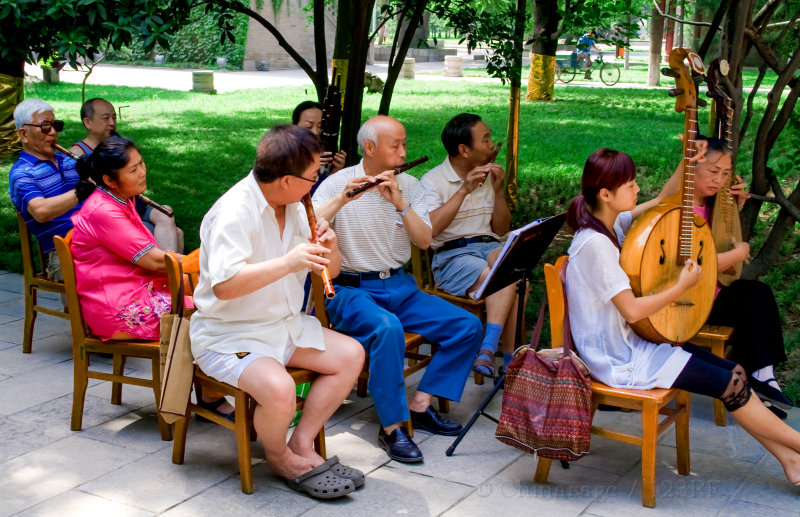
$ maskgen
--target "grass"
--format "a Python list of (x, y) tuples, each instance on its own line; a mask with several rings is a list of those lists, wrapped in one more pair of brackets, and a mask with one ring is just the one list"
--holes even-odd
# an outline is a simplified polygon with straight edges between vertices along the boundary
[[(617, 64), (620, 68), (620, 83), (647, 84), (648, 72), (648, 65), (646, 61), (630, 61), (628, 70), (624, 70), (624, 61), (620, 59), (614, 59), (613, 53), (605, 53), (604, 58), (607, 63)], [(743, 70), (743, 85), (746, 92), (753, 87), (758, 76), (758, 70), (754, 69)], [(462, 74), (466, 77), (489, 77), (484, 65), (479, 67), (465, 67)], [(777, 79), (777, 75), (770, 69), (759, 87), (763, 89), (772, 87)], [(444, 70), (418, 71), (417, 74), (428, 75), (442, 75)], [(526, 84), (529, 74), (529, 66), (524, 66), (522, 70), (522, 82)], [(599, 78), (599, 69), (594, 71), (592, 79), (599, 87), (603, 86)], [(673, 84), (672, 79), (661, 76), (661, 85), (665, 87)], [(559, 53), (557, 60), (569, 60), (569, 55)], [(583, 80), (583, 71), (576, 75), (576, 80)]]
[[(216, 199), (251, 169), (258, 139), (271, 125), (288, 122), (294, 105), (313, 96), (309, 87), (285, 87), (211, 95), (155, 89), (87, 85), (87, 97), (103, 96), (116, 105), (128, 105), (118, 123), (120, 133), (138, 143), (148, 167), (148, 196), (175, 209), (178, 224), (185, 230), (187, 250), (199, 246), (198, 231), (203, 216)], [(579, 191), (580, 176), (585, 158), (597, 148), (605, 146), (626, 150), (638, 164), (642, 200), (654, 195), (674, 168), (681, 149), (677, 134), (683, 130), (683, 117), (674, 112), (674, 101), (662, 90), (564, 87), (557, 88), (557, 100), (547, 103), (522, 103), (520, 110), (519, 181), (520, 205), (514, 216), (515, 225), (565, 210), (570, 199)], [(460, 111), (478, 111), (495, 133), (495, 140), (505, 140), (508, 109), (508, 89), (494, 83), (399, 81), (393, 98), (392, 115), (404, 123), (408, 134), (408, 158), (430, 155), (430, 167), (413, 169), (412, 173), (418, 177), (445, 157), (439, 138), (444, 122)], [(785, 378), (796, 399), (800, 401), (800, 314), (796, 302), (800, 294), (799, 229), (788, 234), (780, 259), (764, 279), (776, 291), (784, 322), (787, 350), (791, 352), (795, 373)], [(66, 147), (84, 136), (79, 119), (80, 85), (27, 84), (25, 96), (48, 100), (67, 125), (59, 140)], [(16, 222), (10, 200), (4, 195), (0, 201), (0, 269), (19, 271), (21, 266)], [(561, 235), (546, 257), (549, 261), (566, 251), (570, 236)], [(535, 273), (530, 311), (537, 309), (541, 288), (541, 269)], [(376, 113), (380, 99), (378, 95), (365, 96), (364, 118)], [(0, 188), (7, 192), (8, 174), (12, 161), (0, 162)], [(739, 174), (748, 177), (750, 153), (742, 153), (738, 169)], [(771, 207), (764, 212), (765, 223), (777, 215)], [(775, 152), (795, 152), (781, 147), (780, 139)], [(763, 110), (763, 96), (755, 104)]]

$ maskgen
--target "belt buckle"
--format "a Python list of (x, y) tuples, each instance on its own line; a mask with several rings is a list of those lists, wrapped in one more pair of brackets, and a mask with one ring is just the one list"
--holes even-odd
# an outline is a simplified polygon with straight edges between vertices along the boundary
[(390, 271), (380, 271), (378, 275), (380, 279), (385, 280), (385, 279), (390, 277), (391, 273)]

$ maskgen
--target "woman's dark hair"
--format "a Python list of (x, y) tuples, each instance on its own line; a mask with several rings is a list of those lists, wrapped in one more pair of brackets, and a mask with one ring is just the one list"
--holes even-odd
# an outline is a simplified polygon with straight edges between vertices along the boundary
[(131, 149), (139, 150), (137, 146), (130, 140), (117, 136), (110, 136), (101, 142), (91, 154), (82, 156), (76, 164), (76, 169), (81, 179), (92, 179), (97, 185), (109, 188), (103, 179), (103, 175), (108, 175), (113, 181), (118, 181), (118, 171), (128, 163)]
[(323, 106), (318, 102), (308, 100), (302, 102), (296, 106), (292, 114), (292, 124), (296, 125), (299, 123), (301, 114), (305, 111), (311, 109), (318, 109), (321, 111), (323, 110)]
[(634, 179), (636, 171), (635, 165), (630, 156), (623, 152), (606, 148), (602, 148), (594, 152), (586, 161), (582, 177), (581, 188), (581, 195), (577, 196), (571, 201), (567, 214), (567, 223), (575, 232), (581, 228), (591, 228), (607, 236), (619, 247), (618, 239), (591, 213), (590, 208), (596, 208), (598, 194), (604, 188), (611, 191)]
[(471, 147), (473, 143), (472, 130), (473, 126), (482, 120), (480, 116), (468, 113), (461, 113), (452, 118), (445, 126), (441, 135), (441, 139), (446, 151), (451, 156), (457, 156), (459, 153), (459, 145), (463, 144)]
[(294, 125), (276, 125), (265, 134), (257, 145), (257, 155), (254, 165), (254, 172), (258, 180), (263, 183), (269, 183), (283, 176), (292, 175), (300, 176), (314, 161), (315, 157), (323, 152), (323, 148), (317, 137), (307, 129)]
[(714, 151), (725, 154), (730, 155), (731, 153), (727, 146), (726, 141), (716, 138), (710, 138), (700, 134), (698, 134), (696, 138), (698, 140), (705, 140), (707, 143), (709, 151)]

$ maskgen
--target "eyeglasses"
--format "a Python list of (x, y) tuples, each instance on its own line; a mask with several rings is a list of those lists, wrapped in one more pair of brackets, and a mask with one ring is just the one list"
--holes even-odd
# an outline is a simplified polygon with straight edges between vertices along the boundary
[(312, 183), (316, 183), (319, 177), (319, 173), (316, 173), (313, 179), (309, 179), (302, 176), (297, 175), (293, 175), (293, 176), (298, 178)]
[(25, 125), (39, 127), (43, 134), (49, 134), (52, 128), (57, 132), (61, 132), (64, 128), (64, 121), (59, 120), (55, 120), (52, 122), (46, 121), (41, 124), (22, 124)]

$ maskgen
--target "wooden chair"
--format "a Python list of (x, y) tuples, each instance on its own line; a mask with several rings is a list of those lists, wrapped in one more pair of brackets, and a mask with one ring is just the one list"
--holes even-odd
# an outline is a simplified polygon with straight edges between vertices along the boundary
[[(726, 345), (733, 333), (733, 328), (724, 326), (704, 325), (695, 337), (690, 340), (691, 343), (701, 347), (708, 348), (712, 354), (722, 358), (728, 357), (730, 346)], [(717, 426), (726, 426), (727, 421), (724, 404), (720, 399), (715, 398), (713, 401), (713, 407), (715, 422)]]
[(34, 327), (36, 317), (38, 312), (69, 320), (69, 314), (62, 310), (48, 308), (37, 303), (38, 290), (65, 295), (64, 283), (48, 280), (46, 272), (46, 258), (37, 244), (40, 267), (36, 268), (34, 260), (32, 240), (29, 228), (21, 215), (16, 213), (19, 231), (22, 257), (24, 285), (25, 307), (25, 314), (23, 344), (23, 353), (31, 353)]
[[(253, 484), (250, 442), (256, 440), (256, 433), (253, 424), (253, 417), (256, 406), (255, 400), (245, 391), (205, 375), (196, 364), (193, 381), (196, 400), (200, 400), (204, 389), (234, 398), (235, 417), (233, 422), (213, 411), (201, 407), (189, 401), (185, 416), (176, 422), (172, 461), (176, 464), (184, 464), (186, 438), (190, 418), (192, 413), (205, 418), (216, 424), (234, 431), (236, 437), (242, 492), (250, 495), (253, 491)], [(185, 257), (181, 262), (186, 277), (185, 282), (186, 294), (190, 294), (196, 285), (199, 272), (198, 249)], [(170, 291), (172, 295), (172, 307), (178, 307), (177, 300), (179, 284), (185, 280), (179, 273), (178, 262), (171, 254), (166, 257)], [(304, 369), (286, 368), (297, 384), (313, 381), (317, 376), (316, 372)], [(322, 457), (326, 457), (324, 426), (319, 432), (314, 442), (315, 449)], [(304, 399), (297, 397), (297, 410), (303, 409)]]
[[(432, 345), (429, 353), (422, 353), (418, 350), (425, 342), (424, 338), (417, 333), (405, 332), (406, 345), (405, 356), (407, 364), (403, 371), (404, 379), (426, 367), (431, 361), (436, 350)], [(325, 308), (322, 282), (319, 276), (311, 273), (312, 285), (312, 294), (314, 302), (315, 315), (325, 328), (332, 328)], [(368, 389), (369, 369), (369, 358), (367, 355), (362, 370), (357, 381), (356, 392), (359, 397), (366, 397)], [(437, 397), (440, 412), (445, 413), (449, 412), (449, 400), (441, 397)], [(409, 419), (406, 426), (409, 436), (413, 437), (413, 428)]]
[[(76, 288), (75, 268), (71, 251), (71, 232), (65, 237), (55, 236), (54, 241), (62, 269), (71, 325), (73, 348), (74, 382), (71, 430), (78, 431), (82, 426), (82, 416), (88, 379), (98, 379), (112, 382), (111, 404), (121, 404), (122, 383), (152, 388), (157, 406), (160, 400), (160, 347), (158, 341), (133, 340), (119, 340), (103, 341), (90, 332), (83, 317)], [(124, 368), (127, 357), (137, 357), (149, 359), (152, 365), (152, 378), (148, 379), (124, 375)], [(111, 374), (88, 369), (90, 353), (107, 353), (113, 356)], [(157, 413), (157, 419), (162, 440), (172, 440), (172, 428)]]
[[(411, 257), (412, 273), (416, 280), (419, 289), (428, 294), (437, 296), (473, 314), (481, 320), (485, 326), (486, 318), (485, 300), (474, 300), (470, 298), (452, 295), (436, 287), (431, 267), (433, 255), (432, 249), (422, 250), (411, 242)], [(474, 383), (481, 386), (484, 382), (484, 376), (476, 372), (473, 371)]]
[[(598, 381), (592, 380), (592, 417), (599, 403), (641, 411), (643, 436), (634, 436), (592, 425), (592, 434), (641, 446), (642, 506), (655, 508), (656, 496), (655, 474), (657, 445), (658, 438), (674, 421), (675, 425), (678, 473), (685, 476), (689, 474), (690, 468), (689, 437), (689, 393), (675, 388), (642, 390), (612, 388)], [(550, 325), (553, 349), (563, 345), (563, 331), (564, 303), (562, 283), (559, 272), (566, 258), (562, 256), (556, 261), (555, 265), (549, 264), (544, 265), (544, 271), (550, 314)], [(551, 460), (539, 457), (534, 481), (538, 483), (547, 482)], [(676, 404), (674, 408), (665, 407), (674, 400)], [(659, 415), (665, 415), (666, 417), (659, 423)]]

